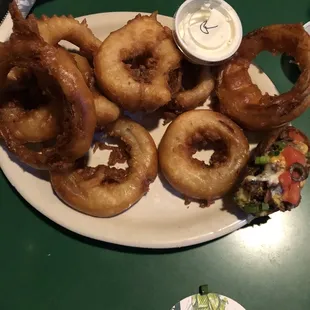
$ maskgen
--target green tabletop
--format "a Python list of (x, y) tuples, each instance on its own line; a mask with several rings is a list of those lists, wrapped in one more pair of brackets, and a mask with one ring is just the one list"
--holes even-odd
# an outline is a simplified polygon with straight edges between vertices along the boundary
[[(97, 242), (78, 236), (59, 227), (41, 215), (25, 202), (7, 181), (0, 173), (0, 240), (2, 247), (0, 258), (0, 310), (26, 309), (39, 310), (83, 309), (102, 310), (132, 309), (137, 310), (169, 310), (172, 305), (181, 299), (197, 292), (199, 285), (208, 283), (211, 290), (233, 298), (250, 310), (272, 309), (287, 310), (310, 309), (310, 266), (309, 235), (310, 203), (309, 184), (303, 191), (303, 201), (300, 207), (290, 213), (278, 214), (265, 223), (244, 228), (218, 240), (202, 245), (180, 250), (156, 251), (128, 248)], [(149, 1), (137, 0), (99, 1), (69, 0), (39, 1), (34, 11), (37, 15), (70, 14), (77, 16), (100, 12), (119, 11), (134, 11), (151, 12), (157, 9), (160, 14), (172, 16), (182, 0), (157, 0)], [(310, 18), (309, 1), (305, 0), (292, 1), (288, 0), (231, 0), (230, 2), (239, 13), (246, 32), (263, 25), (274, 23), (307, 22)], [(283, 74), (280, 64), (280, 58), (262, 54), (257, 61), (272, 79), (280, 91), (287, 91), (292, 85)], [(310, 111), (293, 123), (310, 134), (309, 121)]]

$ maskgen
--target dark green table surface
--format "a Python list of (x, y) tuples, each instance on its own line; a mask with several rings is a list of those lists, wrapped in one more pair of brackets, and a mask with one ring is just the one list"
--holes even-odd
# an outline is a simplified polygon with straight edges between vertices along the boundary
[[(278, 214), (264, 224), (244, 228), (218, 240), (198, 246), (181, 250), (163, 251), (139, 250), (97, 242), (78, 236), (59, 227), (43, 217), (24, 201), (10, 185), (2, 174), (0, 174), (0, 310), (26, 309), (39, 310), (83, 309), (101, 310), (105, 309), (168, 310), (175, 303), (184, 297), (196, 292), (200, 284), (208, 283), (212, 291), (218, 292), (237, 300), (247, 309), (253, 310), (270, 309), (289, 310), (310, 309), (310, 265), (309, 227), (310, 220), (309, 185), (303, 190), (303, 201), (300, 208), (286, 214)], [(39, 1), (34, 11), (37, 15), (70, 14), (77, 16), (100, 12), (119, 11), (140, 11), (149, 12), (157, 10), (162, 14), (172, 16), (182, 0), (126, 0), (110, 1), (60, 0), (48, 1)], [(240, 14), (245, 33), (260, 26), (272, 23), (307, 22), (310, 18), (310, 3), (306, 0), (293, 1), (289, 0), (231, 0), (230, 2)], [(261, 54), (257, 61), (272, 79), (280, 91), (287, 91), (291, 84), (282, 72), (279, 58)], [(310, 134), (309, 111), (293, 123)]]

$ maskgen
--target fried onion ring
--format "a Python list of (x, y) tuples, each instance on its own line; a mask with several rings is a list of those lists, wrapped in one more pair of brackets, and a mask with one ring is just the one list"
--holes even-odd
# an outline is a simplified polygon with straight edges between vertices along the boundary
[(1, 99), (2, 101), (0, 105), (0, 121), (2, 125), (8, 128), (12, 136), (22, 142), (26, 142), (35, 143), (47, 141), (56, 137), (60, 133), (62, 116), (60, 114), (62, 103), (56, 102), (58, 100), (54, 98), (49, 98), (46, 96), (39, 96), (38, 100), (48, 101), (43, 104), (35, 102), (33, 104), (36, 108), (25, 109), (25, 106), (29, 105), (29, 102), (24, 103), (24, 101), (32, 101), (36, 99), (35, 96), (30, 96), (24, 91), (4, 94)]
[[(71, 16), (57, 16), (47, 17), (46, 15), (42, 15), (40, 19), (36, 19), (34, 15), (32, 14), (27, 17), (32, 21), (36, 21), (39, 33), (44, 40), (55, 47), (61, 40), (65, 40), (79, 47), (81, 52), (90, 59), (92, 59), (94, 54), (97, 52), (101, 44), (101, 42), (88, 27), (86, 20), (84, 20), (80, 23)], [(18, 82), (22, 75), (31, 74), (24, 69), (17, 68), (13, 68), (8, 76), (7, 82), (6, 83), (8, 87), (13, 88), (18, 84), (19, 88), (22, 84)]]
[(74, 170), (63, 172), (51, 172), (51, 182), (55, 191), (60, 198), (73, 208), (81, 212), (98, 217), (111, 217), (121, 213), (129, 208), (140, 199), (148, 190), (149, 186), (156, 178), (158, 165), (157, 150), (154, 141), (148, 132), (140, 125), (128, 119), (122, 118), (107, 127), (107, 134), (114, 137), (118, 137), (128, 146), (130, 158), (127, 163), (129, 167), (125, 173), (101, 164), (95, 168), (82, 166), (82, 168), (78, 166)]
[(6, 81), (2, 88), (6, 90), (7, 91), (17, 91), (27, 89), (32, 81), (31, 80), (31, 72), (22, 68), (14, 67), (9, 73)]
[(214, 88), (215, 82), (209, 67), (196, 65), (192, 64), (185, 60), (182, 65), (182, 89), (176, 94), (171, 106), (174, 110), (181, 111), (191, 110), (203, 104), (207, 99), (210, 95)]
[(28, 19), (32, 19), (36, 20), (39, 32), (43, 39), (48, 43), (54, 46), (58, 44), (62, 40), (67, 41), (79, 47), (81, 51), (87, 55), (87, 56), (92, 58), (98, 50), (101, 44), (101, 42), (93, 33), (88, 27), (87, 22), (85, 19), (80, 23), (70, 15), (71, 16), (57, 16), (47, 17), (46, 15), (42, 15), (40, 19), (36, 19), (33, 15), (29, 15)]
[[(212, 200), (221, 197), (232, 189), (241, 171), (246, 164), (249, 157), (249, 144), (241, 129), (232, 121), (223, 115), (219, 113), (208, 110), (193, 110), (184, 113), (179, 116), (170, 124), (161, 141), (159, 147), (159, 160), (161, 171), (170, 184), (177, 190), (187, 197), (204, 200)], [(225, 144), (224, 149), (214, 153), (211, 158), (211, 165), (207, 165), (201, 161), (192, 157), (196, 150), (196, 144), (203, 142), (208, 142), (210, 141), (217, 143), (221, 142)]]
[[(150, 16), (145, 16), (137, 15), (134, 19), (129, 21), (125, 26), (111, 33), (104, 41), (94, 59), (95, 74), (97, 79), (98, 84), (102, 90), (110, 99), (119, 104), (125, 109), (133, 112), (141, 110), (148, 111), (153, 111), (168, 103), (171, 99), (171, 92), (168, 84), (169, 72), (175, 70), (180, 66), (181, 54), (175, 45), (172, 37), (171, 30), (161, 25), (157, 20), (157, 14), (154, 13)], [(144, 63), (135, 68), (135, 60), (139, 57), (144, 59)]]
[(18, 156), (21, 161), (33, 167), (40, 169), (51, 169), (62, 168), (71, 162), (83, 156), (88, 150), (91, 144), (95, 128), (96, 118), (92, 94), (85, 83), (83, 77), (71, 57), (68, 57), (68, 53), (54, 47), (46, 43), (37, 33), (35, 25), (31, 22), (24, 20), (17, 7), (14, 1), (10, 6), (10, 11), (13, 21), (13, 32), (9, 41), (0, 44), (0, 82), (3, 86), (8, 74), (13, 67), (18, 67), (28, 69), (46, 76), (53, 81), (57, 90), (55, 95), (64, 96), (66, 103), (63, 107), (64, 111), (64, 130), (62, 134), (57, 136), (56, 143), (53, 147), (43, 147), (40, 152), (36, 152), (30, 149), (23, 143), (15, 138), (9, 128), (0, 124), (0, 131), (10, 152)]
[[(35, 143), (40, 143), (55, 138), (61, 131), (61, 122), (62, 118), (60, 104), (55, 102), (58, 99), (52, 98), (52, 99), (42, 96), (41, 100), (49, 101), (37, 104), (34, 109), (25, 110), (24, 105), (20, 102), (27, 100), (31, 100), (34, 98), (21, 98), (24, 93), (23, 91), (21, 94), (12, 99), (2, 103), (0, 110), (0, 118), (10, 130), (13, 136), (20, 141)], [(75, 53), (71, 53), (77, 65), (93, 95), (97, 119), (97, 130), (101, 130), (108, 124), (113, 122), (119, 117), (121, 112), (119, 107), (100, 94), (95, 85), (95, 81), (93, 71), (86, 58)], [(22, 82), (17, 80), (16, 81), (15, 87), (19, 88), (18, 84)]]
[[(42, 142), (55, 137), (61, 130), (57, 116), (57, 111), (54, 105), (50, 103), (39, 106), (38, 109), (34, 109), (30, 111), (25, 111), (19, 103), (15, 100), (7, 105), (2, 115), (7, 122), (7, 125), (11, 127), (13, 135), (22, 141), (35, 142)], [(82, 52), (90, 56), (96, 53), (102, 42), (95, 37), (91, 30), (88, 28), (85, 19), (81, 24), (71, 16), (54, 16), (50, 18), (44, 15), (38, 20), (32, 15), (27, 18), (33, 22), (35, 20), (41, 37), (48, 43), (52, 45), (57, 45), (60, 40), (66, 40), (80, 47)], [(115, 121), (118, 117), (120, 112), (118, 107), (101, 95), (94, 86), (93, 72), (92, 75), (92, 90), (98, 113), (98, 127), (101, 129), (108, 123)], [(23, 81), (31, 75), (30, 71), (23, 68), (14, 67), (9, 73), (6, 83), (3, 87), (9, 90), (18, 90), (27, 88), (28, 84), (24, 85)], [(84, 65), (82, 69), (86, 70)], [(7, 119), (4, 117), (11, 116)]]
[(76, 53), (71, 53), (76, 62), (77, 66), (82, 73), (93, 95), (97, 118), (97, 129), (102, 129), (108, 124), (112, 123), (120, 117), (121, 111), (119, 107), (114, 103), (101, 94), (97, 88), (93, 70), (90, 66), (88, 60), (84, 57)]
[[(303, 113), (309, 105), (310, 99), (310, 37), (301, 24), (279, 24), (261, 28), (252, 32), (245, 36), (237, 53), (222, 69), (219, 76), (219, 80), (217, 92), (220, 102), (220, 111), (231, 118), (245, 128), (252, 130), (268, 130), (284, 124), (291, 121)], [(291, 90), (278, 96), (271, 96), (267, 94), (262, 94), (258, 86), (253, 83), (248, 72), (249, 67), (253, 59), (261, 52), (265, 50), (273, 53), (286, 53), (294, 57), (302, 72), (297, 82)]]

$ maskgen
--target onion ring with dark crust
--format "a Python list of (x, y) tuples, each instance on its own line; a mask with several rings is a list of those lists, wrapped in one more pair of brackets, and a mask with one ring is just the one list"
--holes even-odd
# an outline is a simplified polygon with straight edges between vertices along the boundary
[(183, 64), (181, 69), (182, 71), (182, 79), (183, 81), (182, 86), (182, 90), (177, 93), (171, 105), (174, 110), (181, 111), (185, 111), (194, 109), (204, 103), (210, 95), (214, 88), (215, 82), (209, 67), (196, 65), (190, 63), (186, 61)]
[[(310, 101), (310, 37), (301, 24), (280, 24), (264, 27), (252, 32), (245, 36), (237, 53), (222, 69), (219, 76), (219, 81), (217, 91), (220, 102), (220, 111), (231, 118), (245, 128), (252, 130), (268, 130), (285, 124), (291, 121), (300, 115), (308, 108)], [(267, 94), (262, 94), (258, 87), (251, 80), (248, 71), (251, 62), (258, 54), (265, 50), (274, 53), (286, 53), (294, 57), (302, 72), (297, 82), (291, 90), (278, 96), (271, 96)]]
[(57, 95), (63, 94), (67, 103), (63, 108), (65, 112), (64, 126), (64, 130), (63, 134), (58, 136), (56, 143), (53, 147), (44, 148), (39, 152), (32, 151), (14, 137), (8, 128), (0, 124), (0, 130), (7, 146), (10, 151), (19, 157), (21, 161), (33, 167), (40, 169), (56, 169), (65, 167), (70, 162), (82, 157), (88, 150), (92, 141), (95, 128), (96, 120), (95, 110), (92, 95), (85, 82), (82, 75), (71, 58), (68, 53), (49, 45), (37, 34), (35, 25), (32, 23), (23, 19), (19, 11), (15, 2), (10, 7), (10, 11), (13, 21), (13, 33), (9, 41), (0, 44), (0, 84), (4, 83), (10, 70), (15, 66), (32, 70), (44, 74), (55, 81), (55, 85), (59, 92)]
[[(98, 84), (102, 90), (110, 99), (119, 104), (125, 109), (132, 112), (141, 110), (148, 111), (153, 111), (168, 103), (171, 99), (171, 94), (168, 82), (170, 72), (176, 69), (180, 66), (181, 54), (175, 45), (172, 37), (171, 30), (163, 26), (157, 21), (155, 12), (150, 16), (145, 16), (137, 15), (134, 19), (129, 21), (125, 26), (111, 33), (104, 41), (94, 59), (95, 74), (97, 79)], [(139, 56), (151, 57), (146, 62), (137, 69), (133, 69), (125, 62), (130, 59), (134, 59)]]
[[(241, 129), (233, 122), (222, 114), (207, 110), (194, 110), (184, 113), (177, 117), (168, 127), (159, 145), (159, 161), (161, 170), (168, 181), (173, 187), (187, 197), (204, 200), (212, 200), (221, 197), (231, 189), (236, 181), (241, 171), (246, 164), (249, 156), (249, 144)], [(214, 142), (222, 141), (226, 146), (225, 154), (215, 152), (211, 158), (212, 163), (209, 167), (202, 162), (192, 157), (195, 147), (193, 144), (204, 142), (210, 140)]]
[[(65, 40), (79, 47), (81, 52), (90, 59), (92, 60), (94, 55), (98, 50), (102, 42), (98, 39), (88, 27), (86, 20), (84, 20), (80, 23), (70, 15), (68, 16), (56, 16), (48, 17), (43, 14), (39, 20), (32, 14), (27, 17), (31, 22), (35, 21), (37, 25), (39, 33), (44, 40), (55, 47), (61, 40)], [(6, 83), (8, 87), (16, 87), (16, 85), (21, 86), (21, 83), (16, 82), (16, 80), (20, 79), (21, 75), (26, 75), (30, 72), (25, 72), (19, 68), (12, 68), (12, 72), (8, 75), (8, 79)], [(15, 6), (15, 0), (11, 5)]]
[[(21, 95), (17, 95), (12, 99), (2, 103), (0, 107), (0, 118), (10, 130), (13, 136), (20, 141), (35, 143), (43, 142), (54, 138), (61, 133), (61, 125), (60, 121), (62, 120), (60, 108), (60, 104), (55, 104), (55, 100), (58, 100), (42, 96), (41, 100), (50, 101), (47, 103), (39, 104), (34, 108), (26, 111), (21, 103), (26, 99), (21, 97), (22, 93), (20, 90)], [(94, 73), (86, 58), (75, 53), (71, 53), (77, 65), (93, 95), (97, 119), (97, 130), (101, 130), (108, 124), (113, 122), (119, 117), (121, 112), (119, 107), (100, 94), (95, 85)], [(15, 85), (18, 89), (18, 84), (22, 82), (17, 80)], [(26, 98), (27, 100), (32, 100), (32, 98)]]
[(25, 90), (17, 92), (5, 94), (2, 95), (0, 107), (0, 121), (2, 125), (8, 128), (12, 136), (14, 136), (19, 141), (27, 143), (36, 143), (50, 140), (56, 137), (61, 131), (61, 122), (62, 118), (60, 114), (61, 110), (62, 110), (61, 105), (55, 98), (48, 98), (48, 96), (39, 96), (38, 100), (42, 100), (46, 101), (43, 105), (37, 102), (34, 103), (35, 108), (25, 109), (24, 101), (31, 101), (36, 99), (34, 96), (27, 95)]
[[(7, 105), (3, 117), (10, 114), (13, 118), (7, 119), (8, 123), (7, 125), (11, 124), (10, 119), (14, 123), (12, 128), (15, 132), (15, 136), (22, 141), (35, 142), (41, 142), (53, 138), (61, 131), (58, 125), (55, 108), (51, 103), (41, 106), (36, 109), (27, 112), (23, 110), (21, 105), (10, 102), (10, 109)], [(52, 45), (57, 45), (59, 41), (66, 40), (80, 47), (82, 52), (91, 57), (96, 53), (101, 44), (100, 40), (96, 38), (92, 32), (87, 26), (86, 19), (81, 24), (71, 16), (54, 16), (50, 18), (44, 15), (40, 19), (36, 19), (33, 14), (28, 17), (31, 22), (35, 20), (41, 37), (48, 43)], [(119, 115), (119, 108), (107, 99), (99, 94), (99, 93), (92, 84), (92, 90), (97, 107), (99, 117), (98, 126), (101, 130), (106, 124), (115, 120)], [(13, 67), (9, 74), (4, 88), (11, 90), (17, 90), (27, 88), (27, 85), (23, 85), (22, 80), (32, 74), (24, 68)], [(15, 1), (13, 1), (11, 11), (15, 9), (15, 14), (18, 9), (15, 5)], [(108, 108), (107, 113), (103, 113), (103, 108)], [(15, 112), (15, 115), (11, 114)]]
[(122, 118), (112, 124), (108, 125), (107, 131), (108, 135), (120, 138), (129, 148), (130, 159), (128, 161), (128, 169), (125, 174), (118, 170), (104, 165), (100, 165), (95, 168), (89, 167), (78, 167), (74, 170), (63, 172), (51, 172), (51, 182), (54, 189), (58, 196), (73, 208), (87, 214), (98, 217), (111, 217), (121, 213), (129, 208), (140, 199), (148, 191), (149, 185), (156, 179), (158, 166), (157, 150), (154, 141), (148, 132), (140, 125), (128, 119)]

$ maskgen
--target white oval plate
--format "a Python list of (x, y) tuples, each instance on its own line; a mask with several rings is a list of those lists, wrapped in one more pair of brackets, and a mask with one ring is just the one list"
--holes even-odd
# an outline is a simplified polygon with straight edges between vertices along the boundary
[[(247, 217), (233, 205), (229, 197), (218, 201), (209, 208), (201, 208), (195, 203), (186, 206), (181, 198), (173, 191), (169, 185), (158, 177), (155, 182), (151, 184), (149, 193), (128, 211), (118, 216), (108, 219), (95, 218), (75, 211), (60, 201), (53, 191), (46, 172), (42, 171), (35, 171), (19, 164), (18, 160), (8, 155), (4, 147), (0, 147), (0, 161), (2, 170), (10, 182), (16, 189), (33, 207), (53, 221), (66, 228), (79, 234), (95, 239), (122, 245), (149, 248), (167, 248), (182, 247), (200, 243), (214, 239), (229, 233), (241, 227), (247, 223)], [(105, 39), (111, 32), (123, 26), (129, 20), (135, 17), (139, 13), (131, 12), (115, 12), (91, 15), (78, 18), (80, 20), (87, 18), (88, 25), (101, 40)], [(278, 93), (274, 85), (267, 76), (252, 65), (250, 71), (253, 81), (258, 84), (261, 89), (271, 94)], [(158, 144), (166, 128), (162, 124), (162, 119), (156, 128), (151, 130), (151, 134), (157, 144)], [(159, 15), (158, 20), (166, 26), (172, 27), (173, 18)], [(101, 153), (101, 159), (97, 152), (91, 159), (92, 165), (97, 164), (99, 158), (102, 163), (107, 157), (107, 153)], [(151, 120), (152, 116), (143, 120), (144, 125)]]

